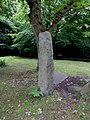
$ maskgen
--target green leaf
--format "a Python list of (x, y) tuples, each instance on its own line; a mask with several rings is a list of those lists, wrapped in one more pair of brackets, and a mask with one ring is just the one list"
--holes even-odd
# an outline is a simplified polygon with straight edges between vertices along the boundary
[(85, 117), (85, 113), (81, 113), (79, 116), (82, 118), (84, 118)]
[(39, 90), (40, 89), (36, 86), (32, 86), (31, 90), (32, 92), (28, 94), (34, 97), (40, 97), (45, 95)]

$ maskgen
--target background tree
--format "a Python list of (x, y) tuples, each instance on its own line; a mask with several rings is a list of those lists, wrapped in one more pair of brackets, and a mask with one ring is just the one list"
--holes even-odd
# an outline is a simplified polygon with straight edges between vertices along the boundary
[(59, 23), (57, 28), (53, 31), (52, 35), (53, 35), (54, 52), (57, 58), (60, 54), (65, 58), (69, 57), (72, 58), (70, 57), (74, 58), (72, 57), (79, 58), (86, 58), (87, 55), (88, 59), (90, 55), (88, 55), (90, 54), (86, 55), (87, 49), (89, 51), (90, 47), (89, 49), (90, 39), (89, 41), (90, 33), (90, 26), (89, 22), (90, 24), (90, 19), (87, 18), (90, 18), (90, 13), (89, 9), (83, 9), (85, 10), (80, 12), (76, 12), (74, 15), (74, 11), (71, 11), (68, 16), (68, 13), (61, 22), (62, 23)]
[(13, 5), (12, 1), (10, 4), (10, 1), (6, 0), (5, 1), (1, 0), (0, 3), (0, 56), (5, 55), (11, 55), (11, 50), (10, 45), (14, 44), (13, 43), (13, 38), (9, 35), (12, 34), (16, 31), (13, 29), (13, 25), (9, 18), (12, 16), (11, 11), (12, 11), (13, 14), (13, 11), (11, 9), (12, 7), (12, 3)]
[(18, 31), (13, 42), (13, 45), (12, 46), (15, 51), (17, 50), (18, 51), (18, 55), (22, 56), (31, 57), (36, 57), (37, 53), (36, 55), (37, 51), (36, 53), (36, 47), (34, 39), (34, 37), (31, 26), (28, 15), (28, 8), (27, 4), (23, 5), (23, 3), (21, 3), (18, 10), (16, 14), (14, 14), (13, 19), (15, 22), (18, 28)]
[[(3, 45), (4, 44), (9, 45), (8, 48), (10, 48), (9, 52), (7, 53), (5, 49), (4, 52), (0, 52), (1, 57), (3, 55), (14, 55), (30, 57), (35, 57), (37, 56), (36, 51), (36, 47), (34, 39), (33, 34), (29, 20), (28, 15), (28, 7), (26, 3), (24, 5), (22, 1), (12, 0), (14, 1), (10, 0), (6, 0), (4, 1), (0, 1), (1, 5), (0, 3), (0, 11), (1, 9), (0, 14), (0, 42), (2, 45), (0, 45), (0, 51), (2, 51)], [(6, 49), (5, 46), (4, 48)]]

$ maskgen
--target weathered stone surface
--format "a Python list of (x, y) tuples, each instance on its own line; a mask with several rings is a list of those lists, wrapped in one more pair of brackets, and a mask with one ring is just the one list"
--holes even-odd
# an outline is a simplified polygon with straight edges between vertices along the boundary
[(47, 30), (46, 32), (40, 33), (39, 36), (39, 51), (38, 55), (39, 59), (39, 72), (38, 81), (38, 85), (43, 93), (47, 95), (52, 93), (53, 89), (53, 80), (54, 82), (53, 78), (54, 70), (53, 60), (53, 56), (52, 41), (51, 35)]
[(66, 79), (67, 78), (69, 77), (64, 74), (59, 72), (54, 72), (54, 84), (56, 85), (60, 83)]
[(82, 87), (81, 91), (81, 95), (88, 96), (90, 97), (90, 82), (88, 83)]
[(79, 87), (80, 86), (83, 86), (88, 83), (87, 82), (85, 79), (81, 78), (78, 82)]
[(68, 87), (68, 92), (75, 94), (79, 93), (81, 89), (81, 87), (77, 84), (75, 84)]
[(88, 82), (86, 83), (90, 82), (90, 78), (88, 78), (83, 80), (85, 80), (85, 82)]

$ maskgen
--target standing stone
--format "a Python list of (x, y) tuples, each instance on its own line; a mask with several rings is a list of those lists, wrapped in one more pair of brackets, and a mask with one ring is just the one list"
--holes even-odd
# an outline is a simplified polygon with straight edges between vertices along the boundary
[(41, 91), (45, 94), (47, 95), (52, 93), (53, 91), (53, 80), (54, 82), (53, 77), (54, 71), (53, 56), (53, 51), (52, 44), (52, 40), (50, 32), (46, 31), (39, 34), (39, 54), (38, 52), (39, 60), (39, 71), (38, 82), (38, 86), (39, 86)]

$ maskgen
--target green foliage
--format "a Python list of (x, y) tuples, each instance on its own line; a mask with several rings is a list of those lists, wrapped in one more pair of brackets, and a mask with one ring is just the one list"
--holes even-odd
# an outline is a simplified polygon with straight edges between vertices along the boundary
[(11, 55), (12, 50), (10, 46), (5, 44), (0, 44), (0, 56)]
[(28, 7), (26, 3), (27, 2), (22, 2), (24, 3), (19, 3), (20, 5), (17, 11), (13, 16), (13, 20), (16, 22), (14, 22), (16, 27), (17, 27), (18, 31), (15, 36), (15, 40), (14, 38), (12, 48), (14, 52), (14, 54), (27, 57), (31, 57), (31, 56), (35, 57), (37, 56), (37, 52), (35, 43), (34, 38), (34, 34), (33, 34), (30, 22), (28, 15), (29, 8)]
[[(56, 30), (54, 30), (52, 34), (53, 38), (54, 50), (55, 54), (63, 54), (68, 57), (82, 57), (86, 58), (87, 57), (89, 58), (90, 57), (90, 53), (87, 51), (90, 51), (90, 32), (89, 34), (90, 29), (89, 22), (90, 24), (90, 19), (88, 19), (90, 16), (90, 11), (86, 10), (83, 12), (85, 13), (81, 12), (73, 13), (76, 12), (72, 10), (69, 14), (68, 13), (62, 21), (61, 19), (61, 21), (58, 25)], [(72, 14), (72, 18), (71, 16)], [(71, 56), (70, 55), (71, 53)]]
[(55, 13), (58, 13), (56, 12), (60, 10), (71, 0), (42, 0), (42, 4), (41, 2), (42, 6), (42, 20), (44, 25), (46, 29), (48, 29), (52, 23), (52, 22), (55, 18)]
[(81, 117), (79, 118), (84, 118), (85, 117), (85, 113), (81, 113), (79, 116)]
[(44, 95), (37, 86), (32, 86), (31, 90), (32, 91), (28, 94), (34, 97), (43, 97)]
[(15, 39), (14, 40), (14, 44), (12, 46), (13, 49), (17, 49), (18, 50), (20, 55), (25, 56), (30, 56), (28, 57), (32, 56), (35, 57), (37, 53), (36, 48), (35, 41), (34, 40), (34, 36), (32, 31), (31, 26), (26, 29), (22, 31), (17, 34)]
[[(74, 7), (70, 10), (74, 10), (74, 12), (77, 12), (78, 10), (82, 12), (85, 12), (85, 9), (88, 8), (89, 9), (90, 0), (86, 1), (88, 0), (42, 0), (41, 5), (42, 3), (42, 19), (44, 26), (45, 24), (46, 29), (48, 29), (52, 23), (52, 22), (55, 18), (55, 14), (59, 11), (62, 10), (66, 5), (67, 7), (67, 5), (70, 1), (74, 1)], [(66, 15), (67, 14), (64, 14), (63, 19)], [(67, 12), (68, 15), (69, 12), (71, 11)], [(61, 23), (61, 20), (60, 21)]]
[[(16, 55), (24, 56), (29, 57), (36, 57), (37, 55), (36, 47), (34, 39), (34, 35), (32, 31), (31, 24), (28, 16), (30, 9), (29, 11), (29, 6), (27, 5), (26, 0), (1, 0), (0, 3), (0, 43), (4, 43), (10, 45), (12, 45), (13, 50), (13, 54)], [(58, 24), (57, 28), (54, 30), (52, 34), (53, 38), (54, 54), (67, 54), (71, 52), (70, 51), (71, 48), (73, 52), (72, 54), (76, 52), (76, 53), (81, 54), (81, 56), (90, 58), (90, 33), (90, 24), (89, 26), (90, 20), (90, 13), (89, 6), (90, 0), (75, 0), (75, 7), (70, 10), (69, 12), (64, 15), (62, 19)], [(61, 10), (71, 1), (69, 0), (43, 0), (41, 1), (42, 7), (42, 21), (45, 28), (46, 29), (48, 29), (52, 23), (52, 22), (55, 18), (55, 13), (56, 15), (57, 11)], [(66, 53), (66, 51), (68, 51), (70, 52)], [(2, 29), (3, 27), (3, 31), (1, 31)]]
[[(13, 14), (9, 16), (4, 15), (8, 13), (2, 14), (4, 13), (0, 14), (4, 16), (2, 17), (1, 15), (0, 20), (0, 43), (3, 43), (8, 45), (12, 45), (13, 55), (27, 56), (29, 57), (33, 55), (34, 56), (36, 56), (36, 48), (34, 40), (34, 37), (31, 27), (29, 20), (28, 13), (28, 7), (25, 1), (25, 3), (15, 0), (13, 1), (10, 0), (10, 1), (7, 0), (6, 6), (9, 5), (9, 7), (7, 11), (11, 13), (10, 14), (12, 13)], [(3, 6), (4, 2), (2, 0), (2, 7), (0, 8), (4, 9)], [(6, 3), (6, 0), (5, 1)], [(12, 4), (13, 3), (15, 4)], [(7, 18), (8, 17), (8, 20)]]
[(0, 60), (0, 67), (5, 67), (6, 65), (6, 64), (5, 60)]
[(12, 43), (12, 38), (9, 34), (13, 32), (13, 29), (10, 24), (10, 21), (5, 19), (4, 17), (0, 16), (0, 43), (4, 43), (8, 45), (11, 45)]
[(11, 18), (13, 15), (14, 14), (16, 13), (18, 8), (19, 8), (20, 4), (18, 1), (19, 0), (12, 0), (14, 1), (10, 0), (0, 0), (0, 15), (5, 16), (7, 18)]

